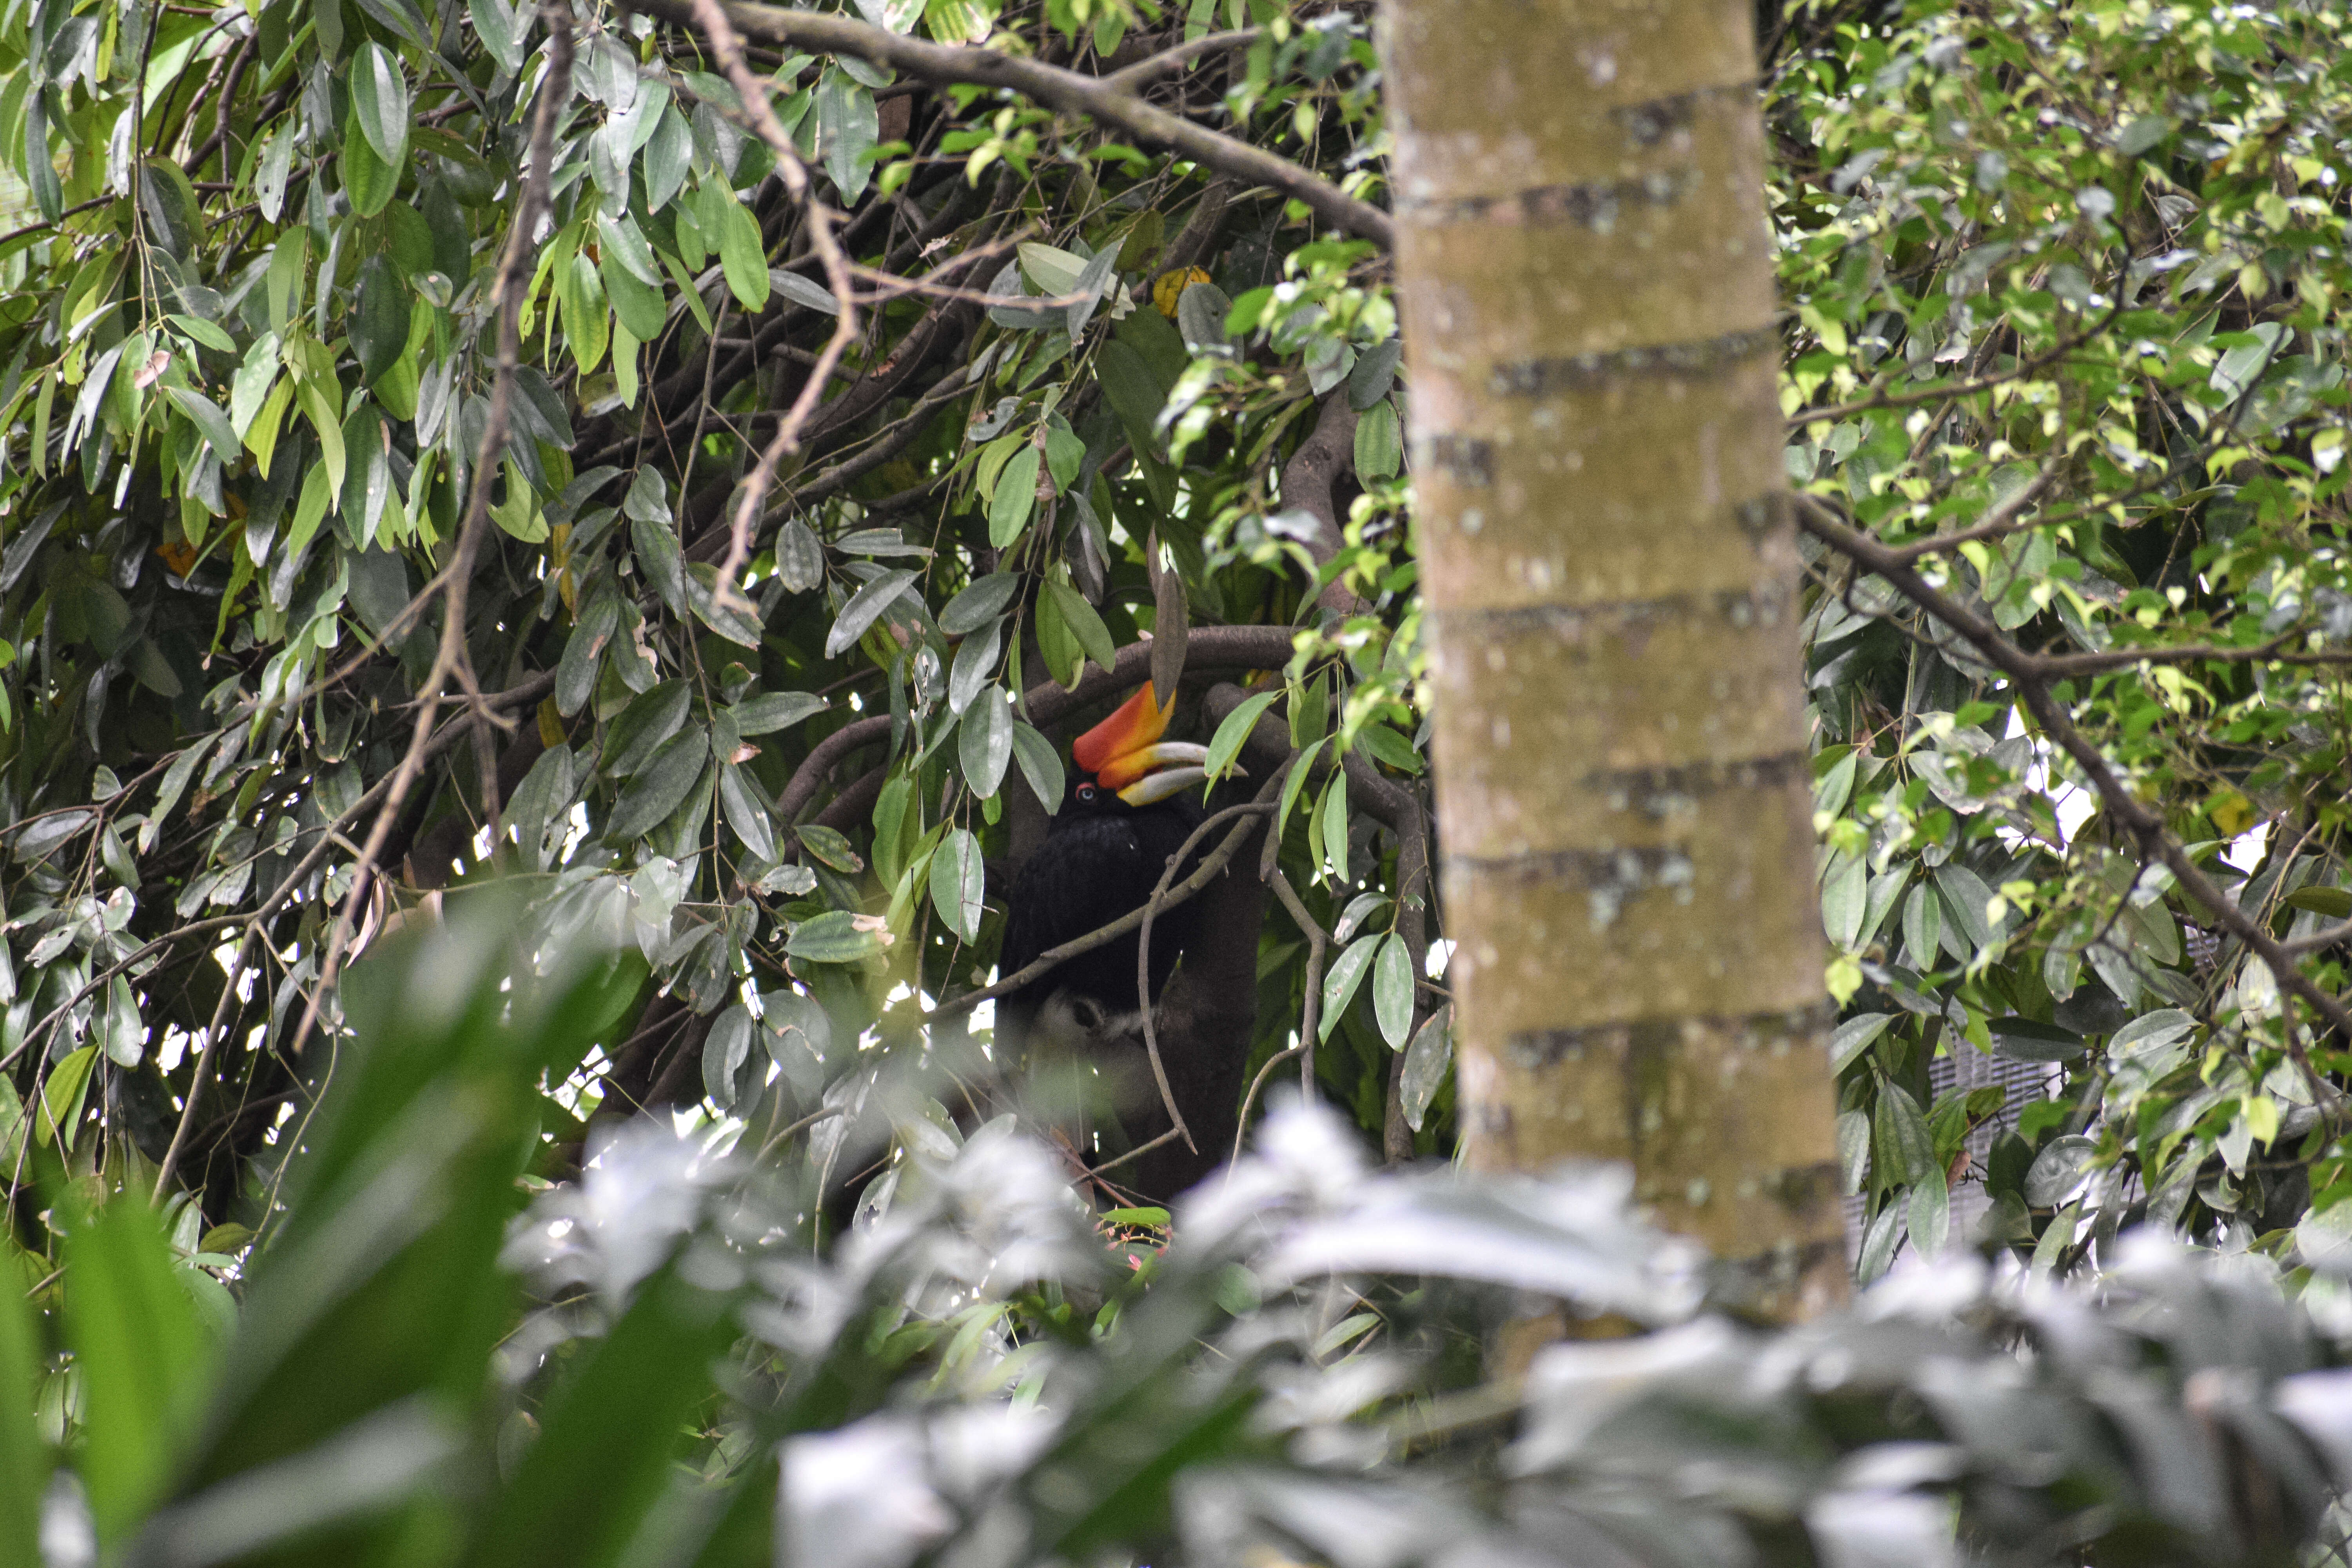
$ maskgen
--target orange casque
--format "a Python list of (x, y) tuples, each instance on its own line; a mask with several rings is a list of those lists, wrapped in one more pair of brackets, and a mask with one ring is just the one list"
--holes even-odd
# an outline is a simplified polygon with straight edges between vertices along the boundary
[(1072, 747), (1076, 765), (1130, 805), (1139, 806), (1171, 796), (1204, 781), (1207, 748), (1195, 743), (1161, 742), (1173, 708), (1157, 705), (1152, 688), (1148, 682), (1109, 716), (1080, 736)]

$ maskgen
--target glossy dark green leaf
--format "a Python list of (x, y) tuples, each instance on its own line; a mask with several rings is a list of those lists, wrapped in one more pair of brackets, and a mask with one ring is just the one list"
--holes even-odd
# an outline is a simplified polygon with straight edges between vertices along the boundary
[(648, 834), (680, 806), (700, 775), (709, 755), (709, 736), (698, 725), (691, 725), (655, 750), (630, 779), (614, 805), (604, 833), (608, 841), (625, 844)]
[(793, 517), (779, 531), (774, 550), (777, 573), (786, 588), (794, 593), (808, 592), (824, 582), (824, 549), (805, 521)]
[(746, 1006), (739, 1002), (723, 1010), (713, 1023), (703, 1045), (701, 1065), (705, 1091), (722, 1110), (734, 1106), (736, 1077), (750, 1056), (753, 1034), (753, 1021)]
[(1057, 813), (1065, 794), (1066, 775), (1058, 752), (1050, 742), (1026, 723), (1016, 720), (1013, 726), (1012, 749), (1024, 775), (1036, 797), (1050, 816)]
[(782, 692), (751, 695), (726, 710), (739, 735), (747, 737), (769, 733), (795, 725), (829, 707), (824, 698), (810, 692)]
[(1098, 614), (1074, 587), (1065, 583), (1048, 580), (1045, 588), (1062, 621), (1087, 657), (1108, 672), (1116, 663), (1117, 651), (1108, 631)]
[(836, 658), (855, 645), (864, 633), (919, 576), (918, 572), (904, 568), (888, 571), (864, 585), (845, 604), (827, 637), (824, 651), (827, 658)]
[(877, 919), (835, 910), (815, 916), (796, 928), (785, 945), (788, 955), (815, 963), (851, 963), (880, 955), (888, 945), (887, 934)]
[(1392, 933), (1383, 942), (1373, 963), (1372, 979), (1375, 1016), (1382, 1036), (1392, 1049), (1404, 1049), (1411, 1033), (1415, 986), (1409, 952), (1402, 937)]
[(721, 805), (730, 827), (753, 857), (763, 862), (776, 859), (776, 847), (770, 811), (754, 784), (737, 765), (730, 763), (720, 765), (719, 786)]
[(1933, 1139), (1916, 1100), (1900, 1085), (1884, 1082), (1879, 1089), (1874, 1125), (1876, 1162), (1890, 1181), (1910, 1184), (1928, 1179), (1941, 1179), (1935, 1161)]
[(1017, 594), (1022, 578), (1015, 573), (1001, 572), (978, 578), (953, 597), (940, 613), (939, 620), (941, 629), (950, 636), (963, 636), (978, 630), (1005, 612)]
[(1893, 1020), (1893, 1015), (1882, 1013), (1865, 1013), (1842, 1020), (1833, 1034), (1830, 1051), (1832, 1073), (1840, 1073), (1855, 1059), (1883, 1033)]
[(989, 536), (992, 546), (999, 550), (1008, 549), (1024, 530), (1034, 506), (1042, 454), (1033, 446), (1024, 446), (1008, 460), (1000, 474), (989, 505)]
[(359, 359), (362, 380), (373, 383), (397, 363), (409, 334), (411, 306), (409, 295), (389, 256), (380, 254), (368, 258), (361, 268), (354, 308), (347, 322), (352, 349)]
[(1402, 1108), (1408, 1123), (1416, 1131), (1420, 1131), (1452, 1061), (1451, 1004), (1444, 1004), (1425, 1020), (1406, 1050), (1401, 1082)]
[(345, 127), (340, 164), (343, 184), (353, 211), (362, 217), (376, 217), (391, 202), (400, 183), (401, 168), (383, 160), (374, 150), (365, 134), (353, 123)]
[(932, 855), (929, 867), (929, 890), (933, 904), (950, 931), (967, 942), (976, 938), (982, 916), (985, 878), (980, 843), (971, 832), (960, 827), (950, 828)]
[(1321, 1014), (1318, 1027), (1318, 1040), (1328, 1040), (1370, 969), (1385, 936), (1376, 933), (1358, 938), (1332, 958), (1323, 982), (1321, 999)]
[(1012, 753), (1014, 719), (1002, 689), (991, 687), (963, 714), (960, 728), (959, 755), (966, 782), (978, 796), (993, 795), (1000, 787)]
[(864, 871), (865, 863), (847, 838), (836, 830), (818, 824), (801, 824), (794, 827), (795, 834), (805, 848), (821, 862), (835, 870), (849, 876)]
[(664, 522), (640, 519), (632, 521), (631, 539), (637, 563), (672, 616), (683, 616), (688, 613), (683, 555), (675, 532)]
[(165, 388), (172, 401), (184, 413), (224, 462), (235, 462), (241, 447), (228, 417), (211, 399), (190, 388), (174, 385)]
[(353, 121), (383, 164), (397, 169), (404, 159), (412, 117), (409, 89), (398, 59), (380, 43), (371, 40), (361, 45), (351, 57), (346, 79), (351, 97)]
[(975, 697), (989, 687), (994, 678), (1001, 648), (1003, 620), (992, 619), (965, 637), (958, 648), (951, 667), (949, 688), (950, 710), (960, 715), (968, 710)]

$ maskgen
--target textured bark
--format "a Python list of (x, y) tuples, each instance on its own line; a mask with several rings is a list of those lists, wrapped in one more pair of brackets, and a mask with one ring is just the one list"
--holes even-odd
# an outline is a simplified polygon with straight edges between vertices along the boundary
[(1799, 1317), (1839, 1298), (1844, 1283), (1804, 736), (1793, 537), (1781, 462), (1773, 283), (1748, 7), (1729, 0), (1391, 0), (1385, 42), (1423, 565), (1433, 633), (1439, 831), (1458, 1008), (1460, 1094), (1466, 1159), (1480, 1168), (1536, 1168), (1569, 1155), (1630, 1160), (1641, 1199), (1663, 1223), (1706, 1241), (1753, 1311)]

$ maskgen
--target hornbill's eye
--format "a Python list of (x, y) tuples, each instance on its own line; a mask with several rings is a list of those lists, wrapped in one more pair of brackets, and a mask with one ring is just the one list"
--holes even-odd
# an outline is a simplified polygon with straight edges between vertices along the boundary
[(1076, 791), (1077, 798), (1082, 802), (1091, 803), (1096, 797), (1097, 794), (1096, 786), (1089, 784), (1081, 784)]

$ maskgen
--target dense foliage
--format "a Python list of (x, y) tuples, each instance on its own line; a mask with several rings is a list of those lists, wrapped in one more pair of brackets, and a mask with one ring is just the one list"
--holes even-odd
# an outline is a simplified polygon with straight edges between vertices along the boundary
[[(0, 0), (0, 147), (29, 205), (0, 224), (0, 1146), (42, 1335), (71, 1317), (74, 1216), (117, 1190), (171, 1198), (180, 1279), (217, 1315), (302, 1228), (282, 1179), (351, 1044), (336, 967), (497, 877), (530, 948), (628, 951), (509, 1130), (538, 1129), (531, 1181), (577, 1174), (599, 1110), (694, 1109), (786, 1209), (887, 1221), (991, 1110), (973, 999), (991, 976), (1005, 866), (1034, 842), (1062, 789), (1061, 740), (1184, 647), (1181, 724), (1244, 765), (1272, 816), (1281, 907), (1227, 932), (1259, 981), (1245, 1050), (1254, 1074), (1307, 1031), (1317, 1094), (1390, 1158), (1451, 1148), (1440, 910), (1428, 871), (1423, 707), (1394, 314), (1378, 237), (1331, 226), (1346, 193), (1380, 201), (1384, 145), (1368, 6), (1308, 0), (864, 0), (827, 20), (991, 50), (1223, 132), (1199, 158), (1144, 151), (1142, 124), (769, 42), (739, 14), (787, 148), (769, 144), (704, 32), (628, 11), (383, 0), (228, 6)], [(1904, 13), (1790, 5), (1762, 43), (1788, 325), (1789, 460), (1813, 570), (1806, 593), (1845, 1177), (1865, 1209), (1860, 1274), (1976, 1239), (2056, 1272), (2116, 1258), (2119, 1232), (2144, 1220), (2275, 1261), (2296, 1289), (2352, 1269), (2343, 1124), (2346, 704), (2352, 595), (2344, 558), (2347, 21), (2341, 7), (1919, 2)], [(1964, 1152), (2000, 1090), (1933, 1090), (1939, 1052), (2050, 1062), (2058, 1092), (2016, 1115), (1979, 1170)], [(47, 1438), (74, 1442), (104, 1398), (62, 1359), (46, 1383)], [(964, 1343), (1046, 1342), (1076, 1321), (1046, 1297)], [(1327, 179), (1310, 211), (1231, 153), (1269, 151)], [(143, 1448), (127, 1497), (89, 1478), (102, 1531), (120, 1532), (155, 1493)], [(835, 1388), (767, 1439), (881, 1407), (884, 1371), (858, 1403)], [(1982, 1180), (1995, 1200), (1979, 1237), (1951, 1235), (1952, 1187)], [(708, 1457), (727, 1476), (768, 1450), (740, 1439)], [(727, 1430), (698, 1383), (677, 1409)]]
[[(1053, 1152), (1002, 1122), (910, 1158), (898, 1205), (824, 1257), (813, 1251), (801, 1181), (643, 1120), (605, 1142), (583, 1182), (527, 1201), (516, 1193), (541, 1073), (562, 1068), (629, 988), (624, 973), (502, 942), (495, 905), (352, 973), (356, 1043), (290, 1183), (291, 1210), (234, 1311), (206, 1310), (218, 1287), (173, 1250), (142, 1193), (71, 1219), (67, 1336), (83, 1370), (72, 1400), (89, 1436), (40, 1506), (61, 1410), (23, 1399), (37, 1368), (16, 1270), (0, 1268), (0, 1541), (26, 1562), (37, 1510), (47, 1563), (88, 1562), (93, 1542), (136, 1563), (606, 1564), (1189, 1563), (1706, 1564), (1951, 1563), (1958, 1536), (1974, 1561), (2287, 1564), (2311, 1542), (2341, 1540), (2330, 1485), (2352, 1475), (2352, 1372), (2335, 1365), (2349, 1321), (2334, 1297), (2325, 1331), (2280, 1296), (2275, 1268), (2258, 1259), (2199, 1259), (2154, 1237), (2123, 1252), (2099, 1289), (1991, 1278), (1973, 1257), (1884, 1284), (1848, 1318), (1764, 1335), (1706, 1310), (1697, 1257), (1626, 1216), (1624, 1176), (1602, 1168), (1512, 1181), (1378, 1172), (1336, 1115), (1296, 1105), (1273, 1115), (1234, 1177), (1166, 1215), (1098, 1216), (1075, 1196)], [(1648, 1336), (1554, 1346), (1521, 1379), (1477, 1380), (1478, 1342), (1526, 1290), (1651, 1327)]]

